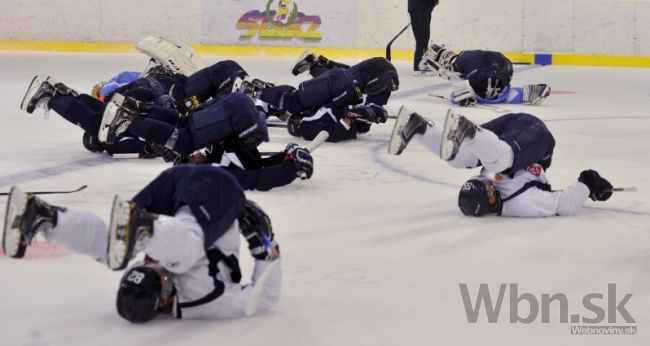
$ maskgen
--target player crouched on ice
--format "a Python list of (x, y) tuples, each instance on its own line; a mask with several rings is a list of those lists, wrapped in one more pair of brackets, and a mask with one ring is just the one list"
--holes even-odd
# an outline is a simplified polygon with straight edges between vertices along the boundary
[(82, 138), (82, 143), (87, 150), (98, 153), (105, 151), (109, 154), (138, 153), (140, 158), (149, 158), (158, 156), (146, 147), (146, 143), (135, 136), (125, 133), (111, 144), (102, 143), (97, 139), (102, 113), (106, 105), (94, 96), (80, 93), (62, 83), (57, 81), (50, 77), (42, 77), (36, 76), (32, 80), (21, 103), (21, 109), (31, 114), (38, 108), (43, 108), (47, 114), (51, 108), (64, 119), (84, 130)]
[[(250, 98), (239, 92), (230, 92), (201, 104), (179, 120), (170, 122), (160, 120), (180, 117), (177, 111), (155, 106), (118, 94), (114, 95), (109, 106), (112, 110), (104, 113), (100, 129), (99, 138), (110, 143), (124, 132), (131, 133), (149, 142), (164, 148), (170, 157), (182, 160), (192, 155), (194, 163), (215, 163), (226, 168), (235, 175), (245, 190), (268, 190), (291, 183), (298, 177), (310, 178), (313, 172), (313, 160), (308, 150), (294, 146), (267, 159), (262, 158), (257, 148), (263, 141), (269, 141), (265, 114), (258, 109)], [(202, 149), (207, 155), (197, 155), (193, 153)]]
[[(146, 254), (145, 262), (136, 262), (124, 272), (117, 293), (117, 310), (120, 316), (133, 323), (143, 323), (153, 319), (160, 314), (170, 314), (179, 319), (210, 319), (242, 317), (267, 311), (279, 301), (281, 286), (280, 252), (268, 216), (258, 205), (246, 199), (238, 182), (221, 168), (206, 166), (191, 166), (186, 165), (167, 169), (143, 189), (130, 201), (123, 201), (116, 195), (109, 226), (99, 217), (86, 211), (50, 205), (32, 194), (25, 194), (15, 187), (11, 189), (4, 226), (3, 251), (11, 257), (21, 258), (34, 237), (40, 232), (49, 242), (57, 243), (76, 253), (87, 255), (115, 270), (123, 270), (140, 251)], [(242, 285), (239, 261), (240, 233), (247, 241), (250, 252), (255, 261), (251, 284)]]
[(416, 113), (412, 113), (403, 107), (395, 124), (389, 146), (389, 154), (399, 155), (414, 137), (428, 149), (456, 168), (471, 168), (483, 166), (480, 174), (470, 179), (461, 187), (458, 204), (463, 214), (469, 216), (480, 216), (491, 214), (515, 217), (540, 217), (573, 215), (578, 212), (588, 197), (595, 201), (605, 201), (611, 197), (613, 189), (611, 184), (594, 170), (581, 171), (577, 181), (563, 190), (552, 191), (544, 171), (550, 167), (555, 141), (551, 133), (541, 120), (529, 114), (521, 113), (506, 114), (480, 126), (476, 125), (464, 117), (449, 110), (443, 128)]
[(383, 58), (372, 58), (353, 66), (332, 62), (321, 56), (315, 57), (307, 50), (292, 69), (293, 73), (309, 71), (314, 78), (301, 83), (297, 88), (287, 85), (276, 86), (265, 88), (258, 93), (259, 100), (280, 111), (286, 112), (291, 115), (288, 120), (288, 129), (290, 134), (312, 140), (322, 131), (326, 131), (329, 135), (328, 141), (333, 142), (356, 138), (357, 134), (369, 132), (371, 124), (385, 123), (387, 119), (387, 111), (383, 108), (392, 92), (398, 89), (399, 81), (397, 71), (389, 61)]
[(471, 106), (477, 104), (495, 104), (502, 103), (539, 105), (551, 94), (551, 88), (545, 84), (522, 85), (524, 87), (514, 87), (510, 85), (513, 75), (513, 64), (502, 53), (493, 51), (475, 50), (467, 50), (457, 53), (441, 45), (433, 44), (425, 53), (420, 64), (420, 70), (434, 70), (438, 75), (449, 78), (460, 77), (462, 81), (454, 83), (451, 98), (452, 102), (461, 106)]

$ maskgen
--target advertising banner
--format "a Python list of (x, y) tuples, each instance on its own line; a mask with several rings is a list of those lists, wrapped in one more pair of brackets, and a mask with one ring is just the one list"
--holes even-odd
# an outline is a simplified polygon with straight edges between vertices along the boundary
[(357, 13), (357, 1), (343, 0), (329, 0), (325, 1), (305, 0), (203, 0), (202, 23), (202, 44), (219, 45), (251, 45), (296, 46), (351, 47), (356, 47)]

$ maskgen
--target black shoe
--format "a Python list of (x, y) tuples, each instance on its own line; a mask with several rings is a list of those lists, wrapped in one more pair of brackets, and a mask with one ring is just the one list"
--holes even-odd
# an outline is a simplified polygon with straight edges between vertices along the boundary
[(448, 161), (453, 160), (458, 152), (459, 149), (464, 140), (470, 140), (474, 138), (478, 129), (478, 127), (472, 122), (463, 116), (454, 112), (450, 109), (449, 109), (446, 116), (444, 128), (443, 127), (442, 139), (440, 151), (440, 156), (443, 160)]
[(15, 258), (20, 258), (24, 257), (25, 251), (37, 233), (41, 232), (45, 233), (57, 224), (57, 212), (66, 210), (64, 208), (53, 206), (48, 204), (32, 194), (27, 194), (23, 192), (18, 188), (14, 186), (10, 192), (5, 218), (5, 222), (3, 234), (3, 251), (9, 256)]
[(417, 113), (409, 111), (406, 107), (402, 106), (399, 112), (398, 117), (395, 123), (388, 147), (388, 152), (393, 155), (400, 155), (402, 151), (406, 148), (413, 136), (417, 134), (423, 135), (426, 131), (428, 126), (432, 126), (433, 124)]
[(159, 216), (140, 209), (133, 201), (124, 201), (116, 195), (113, 204), (109, 229), (109, 241), (107, 253), (108, 263), (109, 268), (116, 270), (124, 269), (128, 263), (143, 247), (142, 241), (153, 235), (153, 222)]

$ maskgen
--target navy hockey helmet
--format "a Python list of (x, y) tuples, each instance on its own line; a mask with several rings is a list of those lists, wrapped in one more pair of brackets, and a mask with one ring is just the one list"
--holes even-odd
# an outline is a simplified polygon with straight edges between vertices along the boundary
[(353, 74), (354, 78), (359, 82), (363, 90), (363, 93), (369, 95), (376, 95), (388, 91), (396, 91), (399, 87), (399, 79), (397, 71), (390, 61), (382, 57), (377, 57), (365, 60), (360, 63), (350, 67), (349, 71)]
[(464, 183), (460, 191), (458, 199), (458, 205), (464, 215), (469, 216), (480, 216), (499, 211), (501, 204), (501, 198), (499, 193), (490, 180), (486, 179), (473, 178)]
[(154, 263), (141, 265), (135, 266), (126, 271), (122, 277), (117, 295), (117, 302), (116, 302), (118, 314), (125, 319), (133, 323), (142, 323), (147, 322), (155, 318), (161, 309), (168, 304), (173, 296), (174, 288), (171, 274), (159, 265)]

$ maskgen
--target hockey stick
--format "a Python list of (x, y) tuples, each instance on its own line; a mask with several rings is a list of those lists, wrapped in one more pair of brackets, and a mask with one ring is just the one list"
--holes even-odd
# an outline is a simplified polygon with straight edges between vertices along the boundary
[(272, 128), (287, 128), (287, 124), (277, 123), (266, 123), (267, 127)]
[(406, 31), (411, 25), (410, 21), (396, 36), (391, 39), (387, 45), (386, 50), (386, 59), (390, 61), (391, 61), (391, 47), (394, 41)]
[[(42, 194), (40, 195), (47, 194), (66, 194), (78, 192), (83, 190), (87, 188), (87, 185), (83, 185), (78, 188), (73, 190), (53, 191), (41, 191), (25, 192), (28, 194)], [(0, 196), (8, 196), (10, 192), (2, 192), (1, 194), (0, 192)]]
[[(329, 134), (325, 131), (321, 131), (312, 141), (312, 142), (305, 148), (311, 152), (315, 150), (323, 143), (329, 138)], [(281, 153), (283, 153), (283, 151), (273, 152), (271, 151), (267, 151), (269, 152), (260, 152), (260, 155), (265, 156), (270, 156), (275, 155)]]
[[(307, 150), (311, 153), (313, 152), (329, 138), (329, 134), (328, 132), (323, 130), (318, 133), (318, 134), (311, 142), (307, 147)], [(302, 171), (298, 173), (299, 177), (303, 180), (307, 179), (307, 173)]]
[(613, 188), (610, 190), (608, 191), (615, 192), (636, 192), (638, 191), (637, 187), (624, 187), (620, 188)]
[(247, 317), (251, 316), (256, 313), (258, 307), (262, 296), (264, 291), (264, 286), (271, 276), (271, 275), (276, 269), (276, 267), (280, 265), (278, 258), (269, 263), (259, 278), (254, 282), (253, 289), (245, 309), (245, 314)]
[[(489, 109), (498, 113), (504, 113), (511, 112), (511, 110), (507, 108), (486, 104), (475, 104), (474, 107), (481, 108)], [(453, 103), (450, 99), (450, 98), (445, 96), (431, 93), (428, 94), (428, 95), (436, 98), (445, 100)]]

